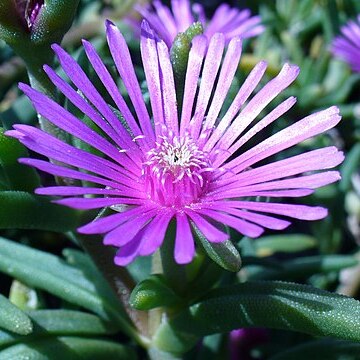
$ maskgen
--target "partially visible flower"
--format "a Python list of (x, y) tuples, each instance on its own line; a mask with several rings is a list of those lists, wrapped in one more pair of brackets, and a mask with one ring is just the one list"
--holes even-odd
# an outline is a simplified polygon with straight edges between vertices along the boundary
[(31, 31), (32, 28), (38, 16), (40, 11), (44, 5), (44, 0), (14, 0), (17, 12), (19, 17), (22, 24), (26, 30)]
[(259, 16), (251, 16), (250, 10), (240, 10), (235, 8), (231, 8), (228, 4), (223, 4), (218, 7), (210, 20), (206, 19), (203, 7), (201, 4), (196, 3), (191, 6), (190, 0), (171, 0), (171, 10), (166, 6), (162, 4), (160, 0), (154, 0), (151, 5), (138, 6), (137, 9), (142, 16), (147, 20), (152, 27), (165, 42), (170, 47), (177, 34), (183, 32), (191, 26), (194, 22), (198, 21), (202, 23), (204, 27), (204, 34), (209, 39), (216, 33), (220, 32), (223, 33), (227, 42), (232, 38), (236, 36), (243, 38), (248, 38), (253, 37), (261, 33), (264, 29)]
[(334, 39), (331, 50), (334, 55), (337, 56), (349, 64), (353, 71), (360, 72), (360, 14), (355, 21), (349, 21), (346, 25), (341, 28), (342, 35), (340, 35)]
[[(317, 188), (339, 180), (338, 171), (318, 171), (332, 168), (342, 162), (344, 155), (333, 146), (326, 147), (283, 159), (265, 163), (266, 159), (305, 140), (334, 127), (340, 120), (337, 107), (332, 107), (308, 116), (273, 135), (269, 135), (267, 127), (288, 111), (297, 101), (294, 97), (287, 98), (263, 118), (257, 119), (267, 105), (296, 79), (299, 72), (298, 66), (285, 64), (279, 74), (252, 96), (253, 91), (258, 87), (267, 67), (265, 62), (257, 63), (228, 108), (224, 103), (237, 69), (241, 53), (241, 40), (237, 37), (231, 40), (225, 53), (225, 36), (219, 33), (208, 39), (203, 34), (193, 39), (188, 62), (182, 108), (178, 109), (173, 74), (168, 47), (144, 21), (142, 26), (141, 54), (151, 105), (151, 113), (147, 110), (125, 39), (112, 23), (107, 22), (107, 38), (111, 54), (132, 104), (127, 104), (110, 74), (92, 45), (86, 40), (83, 44), (87, 57), (122, 116), (122, 122), (100, 94), (75, 60), (58, 45), (53, 46), (63, 70), (72, 82), (72, 87), (48, 66), (43, 67), (53, 83), (71, 103), (93, 121), (93, 128), (87, 125), (53, 100), (23, 83), (20, 87), (33, 103), (38, 113), (60, 128), (101, 152), (102, 156), (69, 145), (34, 127), (26, 125), (15, 125), (7, 134), (18, 139), (31, 150), (57, 161), (57, 164), (37, 159), (23, 158), (21, 162), (51, 174), (93, 183), (91, 187), (61, 186), (38, 188), (37, 194), (66, 196), (57, 203), (80, 209), (92, 209), (109, 207), (116, 212), (77, 229), (84, 234), (105, 234), (104, 243), (119, 248), (115, 258), (117, 264), (126, 265), (139, 255), (151, 255), (162, 245), (170, 220), (176, 224), (174, 258), (180, 264), (191, 262), (195, 251), (193, 229), (199, 231), (211, 242), (223, 242), (230, 236), (221, 230), (221, 224), (226, 225), (249, 237), (258, 237), (265, 229), (282, 230), (291, 223), (272, 215), (307, 220), (316, 220), (326, 217), (327, 211), (322, 207), (255, 201), (257, 197), (302, 197), (313, 193)], [(248, 146), (258, 133), (262, 133), (262, 139)], [(62, 166), (59, 162), (79, 169)]]
[(229, 344), (230, 360), (250, 360), (254, 358), (251, 355), (251, 350), (255, 347), (261, 344), (265, 343), (269, 341), (269, 330), (262, 328), (242, 328), (230, 332), (229, 340)]

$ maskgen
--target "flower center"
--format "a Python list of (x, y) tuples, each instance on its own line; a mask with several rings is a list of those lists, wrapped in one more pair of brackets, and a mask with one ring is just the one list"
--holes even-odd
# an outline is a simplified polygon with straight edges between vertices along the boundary
[(143, 165), (143, 172), (148, 193), (151, 199), (160, 203), (165, 206), (181, 207), (190, 204), (198, 199), (206, 190), (212, 170), (209, 154), (199, 149), (197, 145), (187, 133), (183, 137), (175, 136), (172, 132), (168, 132), (164, 135), (159, 137), (159, 140), (154, 148), (147, 153), (147, 159)]

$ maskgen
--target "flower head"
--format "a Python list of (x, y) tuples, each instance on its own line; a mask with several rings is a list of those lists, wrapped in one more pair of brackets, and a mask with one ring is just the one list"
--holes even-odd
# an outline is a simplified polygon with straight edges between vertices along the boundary
[(342, 59), (349, 64), (353, 71), (360, 72), (360, 14), (355, 21), (349, 21), (346, 25), (341, 28), (342, 35), (335, 38), (332, 45), (332, 53)]
[(205, 13), (202, 5), (197, 3), (191, 6), (190, 0), (171, 0), (171, 10), (167, 7), (159, 0), (154, 0), (151, 5), (146, 5), (138, 6), (137, 9), (141, 15), (145, 18), (156, 32), (165, 42), (170, 47), (178, 33), (183, 32), (191, 26), (194, 22), (198, 21), (202, 23), (204, 27), (204, 34), (209, 39), (217, 32), (223, 33), (227, 41), (236, 36), (247, 38), (253, 37), (263, 32), (264, 27), (260, 24), (261, 20), (259, 16), (251, 16), (250, 10), (239, 10), (235, 8), (231, 8), (228, 4), (223, 4), (219, 6), (210, 20), (206, 19)]
[[(142, 26), (141, 53), (151, 105), (150, 113), (144, 101), (127, 46), (121, 32), (111, 23), (107, 22), (107, 40), (115, 64), (132, 104), (133, 112), (123, 98), (114, 80), (91, 44), (86, 40), (83, 44), (87, 57), (122, 116), (121, 121), (73, 58), (57, 45), (52, 46), (62, 67), (74, 86), (68, 84), (48, 66), (43, 67), (50, 79), (69, 101), (92, 120), (98, 131), (94, 130), (61, 106), (41, 93), (24, 84), (20, 87), (30, 99), (39, 113), (60, 128), (101, 152), (102, 156), (69, 145), (36, 128), (20, 124), (6, 134), (18, 139), (30, 149), (57, 161), (53, 164), (43, 160), (24, 158), (21, 162), (51, 174), (93, 183), (92, 187), (66, 186), (43, 187), (36, 190), (38, 194), (63, 196), (57, 203), (80, 209), (91, 209), (110, 207), (114, 213), (94, 221), (78, 229), (81, 233), (89, 234), (98, 233), (105, 234), (104, 243), (119, 248), (114, 261), (120, 265), (126, 265), (139, 255), (151, 255), (162, 245), (170, 220), (176, 224), (174, 258), (180, 264), (191, 262), (195, 251), (193, 229), (199, 231), (211, 242), (221, 242), (228, 239), (228, 234), (222, 231), (220, 224), (224, 224), (247, 236), (254, 237), (261, 235), (265, 228), (279, 230), (286, 228), (291, 222), (274, 216), (307, 220), (317, 220), (326, 216), (327, 209), (302, 205), (255, 201), (254, 197), (299, 197), (309, 195), (317, 188), (339, 180), (338, 171), (320, 171), (339, 165), (344, 155), (332, 146), (306, 152), (302, 154), (264, 164), (263, 160), (335, 126), (340, 120), (337, 107), (333, 107), (308, 116), (269, 137), (264, 130), (292, 107), (296, 101), (293, 97), (287, 98), (264, 117), (255, 121), (266, 106), (297, 77), (299, 70), (296, 66), (285, 64), (280, 73), (256, 94), (250, 97), (261, 80), (267, 67), (265, 61), (257, 64), (243, 84), (229, 107), (225, 108), (224, 102), (235, 74), (241, 54), (241, 40), (237, 37), (231, 40), (225, 52), (225, 35), (217, 33), (209, 39), (201, 34), (193, 39), (188, 62), (182, 108), (178, 109), (173, 74), (168, 47), (144, 21)], [(252, 147), (243, 148), (260, 132), (264, 138)]]

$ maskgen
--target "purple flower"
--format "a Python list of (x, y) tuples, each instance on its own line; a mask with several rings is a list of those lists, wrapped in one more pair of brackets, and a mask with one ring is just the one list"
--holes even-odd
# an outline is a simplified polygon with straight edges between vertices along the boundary
[(30, 32), (32, 28), (42, 7), (44, 6), (44, 0), (15, 0), (15, 4), (18, 14), (23, 25)]
[[(103, 157), (69, 145), (32, 126), (16, 125), (7, 134), (19, 139), (28, 148), (57, 162), (53, 163), (38, 159), (24, 158), (20, 162), (57, 176), (76, 179), (95, 184), (91, 187), (65, 186), (37, 188), (37, 194), (64, 196), (57, 203), (80, 209), (111, 208), (116, 212), (77, 229), (84, 234), (105, 234), (104, 243), (119, 248), (114, 261), (120, 265), (126, 265), (139, 255), (151, 255), (162, 245), (169, 222), (173, 220), (176, 226), (174, 258), (180, 265), (192, 261), (195, 250), (193, 231), (194, 226), (211, 242), (223, 242), (230, 236), (221, 230), (220, 224), (225, 224), (250, 237), (259, 237), (265, 228), (279, 230), (286, 228), (291, 222), (273, 216), (312, 220), (324, 218), (328, 212), (322, 207), (254, 201), (251, 197), (299, 197), (312, 194), (316, 188), (335, 182), (340, 178), (337, 171), (318, 171), (332, 168), (342, 162), (343, 154), (331, 146), (264, 164), (263, 160), (333, 127), (340, 121), (337, 107), (332, 107), (308, 116), (273, 135), (268, 135), (266, 128), (289, 110), (297, 100), (290, 96), (265, 116), (255, 121), (266, 106), (296, 79), (299, 72), (298, 66), (286, 64), (275, 78), (262, 87), (256, 95), (250, 96), (259, 85), (267, 66), (265, 62), (258, 63), (243, 84), (229, 107), (225, 109), (224, 102), (237, 69), (241, 53), (241, 40), (237, 37), (231, 40), (225, 53), (225, 35), (217, 33), (209, 41), (203, 34), (194, 38), (189, 56), (182, 109), (178, 109), (172, 68), (168, 48), (144, 20), (142, 27), (141, 53), (151, 104), (151, 113), (146, 107), (134, 69), (128, 48), (122, 35), (112, 23), (107, 22), (107, 37), (110, 51), (123, 84), (132, 103), (131, 107), (125, 101), (104, 64), (89, 42), (83, 42), (87, 57), (122, 116), (122, 121), (100, 94), (74, 59), (58, 45), (52, 46), (62, 67), (74, 86), (70, 85), (46, 65), (44, 69), (58, 90), (93, 122), (92, 129), (53, 100), (23, 83), (20, 87), (33, 103), (38, 113), (60, 128), (101, 152)], [(245, 146), (260, 131), (264, 138), (245, 150)]]
[(342, 59), (349, 64), (353, 71), (360, 72), (360, 14), (356, 21), (349, 21), (346, 25), (341, 28), (341, 35), (335, 38), (332, 45), (332, 53)]
[(162, 4), (160, 0), (154, 0), (151, 5), (143, 6), (137, 6), (137, 10), (149, 23), (156, 32), (164, 41), (170, 47), (178, 32), (183, 32), (191, 26), (194, 22), (199, 21), (203, 24), (205, 36), (209, 39), (216, 33), (220, 32), (223, 33), (227, 42), (233, 37), (238, 36), (245, 38), (253, 37), (263, 32), (264, 27), (260, 24), (261, 20), (259, 16), (251, 16), (249, 9), (243, 10), (232, 8), (227, 4), (223, 4), (218, 7), (213, 16), (208, 22), (206, 19), (203, 6), (197, 3), (192, 6), (189, 0), (171, 0), (171, 10)]

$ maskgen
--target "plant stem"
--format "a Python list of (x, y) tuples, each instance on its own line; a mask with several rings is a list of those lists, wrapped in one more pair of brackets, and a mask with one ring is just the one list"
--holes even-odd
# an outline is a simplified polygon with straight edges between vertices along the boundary
[(78, 239), (85, 250), (90, 256), (100, 271), (106, 279), (122, 304), (127, 314), (141, 335), (140, 342), (144, 345), (148, 343), (147, 336), (148, 338), (148, 316), (146, 312), (136, 310), (130, 307), (129, 300), (131, 293), (136, 284), (131, 276), (125, 267), (120, 267), (115, 265), (113, 260), (114, 258), (114, 252), (112, 247), (105, 247), (102, 243), (100, 236), (85, 237), (78, 235)]

